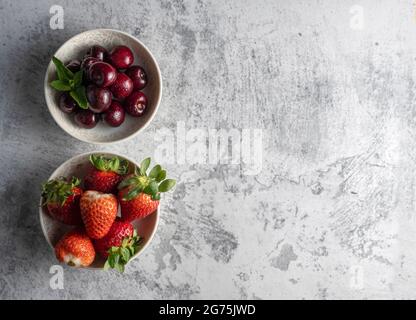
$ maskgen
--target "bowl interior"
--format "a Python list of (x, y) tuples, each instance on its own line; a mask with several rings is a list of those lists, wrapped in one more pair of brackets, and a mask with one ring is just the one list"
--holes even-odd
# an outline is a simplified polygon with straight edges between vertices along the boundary
[(132, 136), (149, 123), (155, 114), (161, 98), (161, 80), (159, 68), (154, 58), (150, 52), (142, 43), (132, 36), (120, 31), (107, 29), (98, 29), (84, 32), (73, 37), (63, 44), (54, 55), (65, 63), (73, 59), (81, 60), (91, 45), (100, 45), (109, 50), (118, 45), (126, 45), (134, 52), (134, 65), (140, 65), (145, 69), (148, 79), (148, 85), (142, 90), (146, 95), (148, 99), (148, 104), (145, 114), (139, 118), (132, 117), (126, 114), (125, 122), (117, 128), (111, 127), (101, 120), (94, 129), (86, 129), (78, 127), (75, 123), (72, 115), (68, 115), (64, 113), (59, 109), (58, 104), (60, 93), (52, 88), (49, 83), (56, 79), (56, 72), (55, 67), (51, 61), (48, 66), (45, 78), (45, 98), (49, 109), (54, 119), (63, 130), (74, 137), (80, 140), (91, 143), (109, 143), (123, 140)]
[[(78, 155), (62, 164), (50, 177), (49, 180), (60, 177), (68, 177), (75, 176), (82, 179), (91, 167), (89, 160), (90, 153), (86, 154)], [(53, 247), (65, 233), (74, 227), (63, 224), (51, 218), (47, 211), (47, 208), (40, 206), (40, 221), (45, 237), (49, 244)], [(132, 223), (137, 231), (138, 235), (142, 236), (144, 240), (140, 250), (132, 259), (136, 258), (147, 246), (150, 242), (156, 230), (158, 221), (159, 211), (159, 207), (158, 210), (143, 219), (133, 221)], [(98, 254), (94, 262), (89, 268), (102, 268), (105, 260), (98, 256)], [(130, 162), (130, 171), (133, 172), (135, 166), (139, 165), (128, 158), (118, 155), (116, 155), (127, 160)], [(100, 152), (93, 152), (109, 156), (115, 156), (115, 154)]]

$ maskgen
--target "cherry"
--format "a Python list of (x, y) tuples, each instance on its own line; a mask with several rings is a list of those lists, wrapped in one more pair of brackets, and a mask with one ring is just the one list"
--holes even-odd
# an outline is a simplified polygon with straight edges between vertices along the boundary
[(139, 117), (143, 115), (147, 106), (147, 98), (144, 93), (143, 93), (139, 91), (133, 91), (133, 93), (126, 99), (125, 104), (126, 112), (132, 116), (137, 117)]
[(104, 60), (108, 55), (108, 54), (107, 50), (103, 47), (98, 45), (94, 45), (88, 50), (87, 55), (88, 56), (93, 57), (101, 61), (105, 61)]
[(117, 101), (113, 100), (110, 106), (107, 110), (104, 115), (104, 119), (109, 125), (113, 127), (117, 127), (121, 125), (124, 121), (125, 117), (125, 112), (121, 104)]
[(139, 66), (131, 66), (126, 72), (126, 73), (130, 78), (133, 82), (134, 89), (140, 90), (144, 88), (146, 86), (147, 82), (147, 76), (143, 68)]
[(81, 62), (79, 60), (73, 59), (75, 60), (72, 60), (66, 64), (66, 67), (71, 71), (74, 73), (78, 72), (80, 70), (81, 66)]
[(112, 65), (118, 69), (125, 69), (129, 67), (129, 66), (133, 64), (134, 58), (133, 52), (127, 47), (125, 46), (115, 46), (111, 51), (109, 55), (109, 59)]
[(99, 113), (103, 112), (108, 109), (110, 105), (112, 100), (112, 96), (110, 91), (106, 88), (101, 88), (94, 85), (89, 85), (86, 90), (86, 94), (90, 107), (88, 108), (94, 112)]
[(74, 118), (75, 122), (81, 127), (85, 128), (90, 129), (95, 127), (98, 121), (98, 116), (90, 110), (79, 110), (81, 111), (77, 112)]
[(66, 92), (62, 94), (59, 99), (59, 108), (65, 113), (69, 114), (75, 111), (78, 107), (76, 101)]
[(99, 59), (93, 57), (87, 56), (83, 59), (83, 60), (81, 64), (81, 69), (83, 69), (87, 74), (89, 70), (89, 69), (91, 66), (93, 64), (100, 61)]
[(107, 87), (111, 85), (115, 82), (117, 75), (115, 68), (109, 64), (105, 62), (99, 62), (93, 63), (90, 67), (88, 71), (88, 79), (95, 84), (100, 87)]
[(111, 87), (110, 88), (111, 91), (116, 98), (121, 100), (124, 99), (130, 95), (133, 90), (133, 83), (132, 81), (128, 76), (123, 73), (118, 73), (115, 81)]

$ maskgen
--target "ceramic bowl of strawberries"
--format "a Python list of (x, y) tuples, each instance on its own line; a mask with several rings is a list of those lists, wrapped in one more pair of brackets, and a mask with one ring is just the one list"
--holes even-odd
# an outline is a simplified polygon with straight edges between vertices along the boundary
[(42, 193), (40, 203), (40, 220), (43, 232), (47, 241), (53, 249), (56, 257), (59, 262), (75, 267), (102, 269), (114, 269), (123, 272), (127, 264), (133, 259), (139, 256), (151, 241), (155, 233), (159, 218), (161, 194), (170, 190), (175, 186), (175, 180), (166, 178), (166, 171), (159, 165), (150, 166), (151, 158), (144, 159), (140, 164), (124, 156), (110, 153), (98, 153), (94, 152), (78, 155), (68, 160), (55, 170), (48, 180), (42, 186)]
[(85, 142), (100, 144), (106, 144), (125, 140), (134, 136), (146, 127), (152, 120), (156, 113), (161, 99), (162, 85), (160, 70), (155, 59), (147, 47), (136, 38), (124, 32), (110, 29), (98, 29), (84, 32), (73, 37), (64, 43), (53, 56), (47, 69), (44, 85), (45, 97), (48, 108), (56, 123), (66, 132), (76, 138)]

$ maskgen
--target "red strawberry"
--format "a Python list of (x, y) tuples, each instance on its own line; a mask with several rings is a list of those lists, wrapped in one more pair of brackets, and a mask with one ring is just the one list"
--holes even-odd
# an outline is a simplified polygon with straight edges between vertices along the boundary
[(118, 205), (117, 198), (112, 194), (107, 194), (94, 191), (87, 191), (83, 193), (80, 202), (81, 216), (85, 226), (88, 236), (93, 239), (99, 239), (105, 236), (110, 229), (116, 217), (118, 209)]
[(124, 267), (133, 255), (134, 256), (138, 251), (142, 238), (138, 237), (132, 224), (128, 222), (116, 219), (106, 236), (100, 239), (94, 241), (95, 248), (98, 253), (105, 258), (108, 258), (105, 265), (104, 269), (114, 268), (122, 272), (124, 271)]
[(158, 208), (159, 202), (158, 200), (152, 200), (152, 197), (149, 195), (144, 193), (140, 193), (135, 197), (130, 200), (125, 200), (125, 194), (128, 193), (128, 189), (124, 189), (119, 192), (119, 199), (121, 207), (122, 218), (127, 221), (132, 221), (136, 219), (144, 218), (148, 215), (152, 213)]
[(143, 218), (155, 211), (159, 205), (160, 195), (161, 192), (166, 192), (173, 188), (176, 182), (171, 179), (166, 179), (166, 171), (162, 169), (160, 165), (155, 165), (150, 171), (148, 175), (147, 172), (151, 161), (149, 157), (141, 162), (140, 168), (135, 168), (135, 174), (128, 176), (120, 183), (118, 196), (121, 207), (121, 216), (123, 220), (130, 221)]
[(108, 250), (112, 247), (120, 247), (124, 238), (133, 236), (134, 228), (132, 224), (128, 222), (122, 221), (118, 218), (116, 218), (108, 233), (102, 238), (94, 241), (94, 246), (96, 250), (99, 254), (105, 258), (109, 257), (108, 256)]
[(57, 220), (63, 223), (71, 225), (81, 225), (82, 223), (80, 212), (79, 203), (83, 190), (78, 187), (80, 180), (74, 176), (69, 182), (66, 178), (61, 178), (49, 181), (42, 185), (42, 189), (43, 205), (47, 206), (50, 215)]
[(55, 253), (57, 258), (60, 262), (64, 262), (70, 266), (81, 267), (86, 267), (93, 263), (95, 256), (95, 250), (92, 242), (83, 229), (79, 228), (70, 231), (63, 236), (58, 242), (55, 246)]
[(93, 167), (87, 174), (84, 179), (84, 184), (86, 189), (98, 191), (106, 193), (117, 193), (117, 186), (123, 178), (123, 177), (128, 171), (129, 163), (127, 160), (121, 159), (117, 157), (110, 158), (106, 158), (100, 155), (90, 155), (90, 161)]

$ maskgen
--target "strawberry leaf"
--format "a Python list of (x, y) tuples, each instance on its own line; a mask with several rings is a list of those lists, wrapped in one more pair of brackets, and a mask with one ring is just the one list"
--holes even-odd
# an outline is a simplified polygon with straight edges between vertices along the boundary
[(151, 159), (152, 158), (147, 158), (143, 160), (140, 165), (140, 171), (141, 175), (145, 176), (146, 174), (146, 172), (150, 165)]
[(111, 247), (110, 249), (110, 253), (116, 253), (118, 251), (118, 247)]
[(156, 179), (158, 175), (162, 169), (160, 165), (155, 165), (151, 170), (148, 176), (152, 179)]
[(136, 188), (132, 188), (127, 194), (124, 198), (124, 200), (130, 201), (131, 200), (135, 198), (142, 190), (141, 188), (137, 187)]
[(134, 177), (129, 177), (125, 179), (118, 185), (118, 189), (120, 190), (128, 186), (135, 184), (136, 180), (137, 180), (136, 176), (132, 176)]
[(120, 248), (120, 250), (121, 256), (124, 261), (129, 261), (130, 257), (130, 252), (127, 248), (124, 247)]
[(172, 179), (166, 179), (166, 171), (162, 169), (161, 165), (155, 165), (150, 171), (148, 175), (146, 173), (149, 167), (151, 162), (151, 158), (145, 158), (141, 163), (139, 167), (135, 167), (135, 174), (124, 179), (118, 186), (118, 190), (126, 189), (123, 198), (124, 200), (128, 201), (133, 199), (142, 192), (143, 192), (151, 196), (153, 200), (160, 200), (160, 192), (166, 192), (172, 189), (175, 185), (176, 181)]
[(171, 179), (167, 179), (160, 183), (159, 187), (159, 191), (162, 192), (166, 192), (170, 190), (175, 186), (176, 182), (175, 180)]
[(89, 159), (92, 165), (97, 169), (101, 171), (107, 171), (107, 169), (106, 164), (102, 156), (94, 154), (92, 154)]
[(152, 195), (152, 200), (159, 201), (161, 198), (160, 193), (156, 193), (158, 194)]
[(118, 157), (116, 156), (111, 158), (107, 158), (101, 155), (92, 154), (89, 159), (92, 165), (96, 168), (101, 171), (111, 171), (116, 173), (120, 175), (124, 175), (127, 174), (129, 167), (129, 163), (127, 160), (123, 159), (122, 160)]
[(156, 181), (159, 182), (163, 181), (166, 177), (166, 172), (165, 170), (161, 170), (158, 174), (156, 178)]
[(148, 186), (143, 190), (143, 192), (152, 196), (152, 197), (156, 195), (157, 194), (159, 190), (158, 189), (158, 185), (156, 181), (151, 181)]
[(126, 248), (129, 250), (131, 256), (133, 256), (135, 254), (136, 250), (134, 246), (130, 246)]
[(119, 263), (120, 257), (119, 255), (114, 253), (114, 254), (111, 255), (112, 258), (110, 264), (111, 265), (114, 267)]
[(109, 260), (106, 260), (104, 265), (103, 269), (106, 270), (110, 269), (111, 267), (109, 263)]
[(132, 257), (139, 251), (143, 238), (137, 236), (136, 230), (134, 230), (133, 236), (124, 238), (120, 247), (111, 247), (108, 251), (109, 256), (108, 256), (107, 260), (104, 265), (105, 270), (112, 268), (120, 272), (124, 272), (125, 266)]
[(129, 161), (125, 160), (127, 159), (122, 159), (120, 162), (119, 166), (117, 170), (118, 174), (123, 175), (127, 174), (129, 170)]
[(71, 183), (73, 187), (80, 185), (81, 181), (80, 179), (74, 176), (73, 176), (71, 180)]
[(120, 165), (120, 161), (118, 157), (114, 157), (108, 161), (108, 165), (107, 166), (109, 171), (117, 172), (118, 169)]
[(73, 194), (72, 188), (80, 184), (79, 178), (74, 177), (70, 180), (63, 177), (57, 179), (51, 180), (47, 182), (42, 185), (42, 205), (51, 204), (58, 204), (62, 206), (64, 205), (68, 197)]

